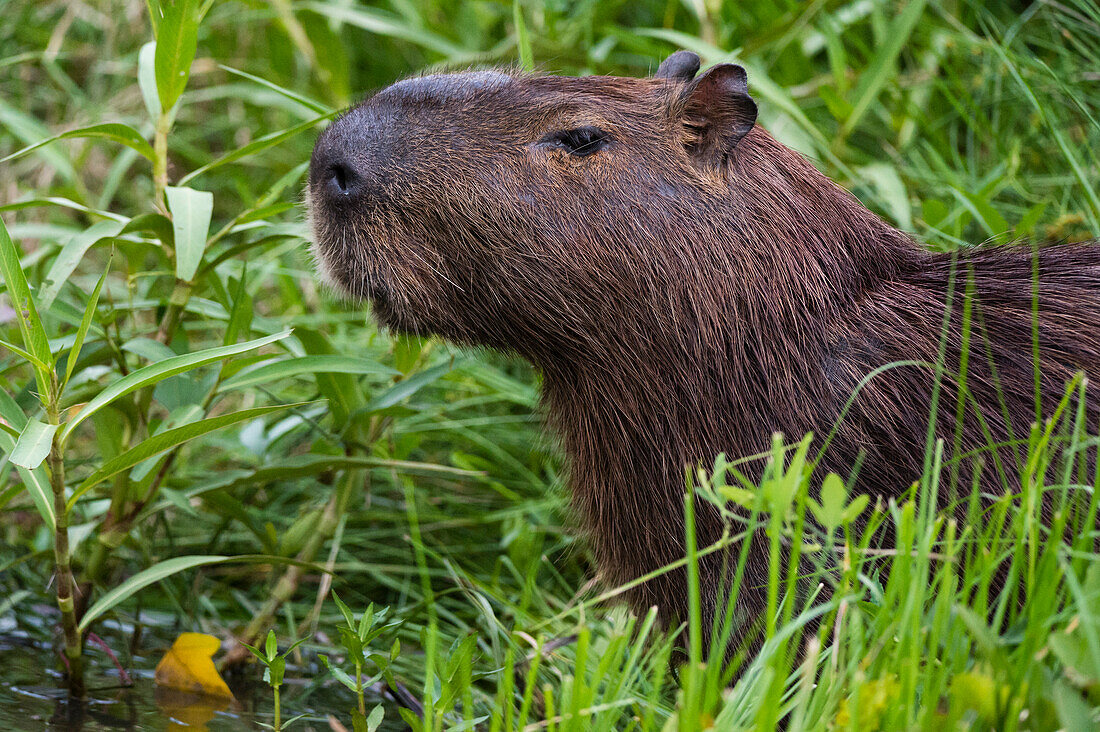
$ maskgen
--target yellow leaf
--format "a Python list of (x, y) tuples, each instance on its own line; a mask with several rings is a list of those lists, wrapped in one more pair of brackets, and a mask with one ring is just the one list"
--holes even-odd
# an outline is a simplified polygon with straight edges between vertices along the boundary
[(220, 648), (220, 641), (216, 637), (200, 633), (182, 633), (177, 638), (173, 645), (158, 664), (155, 673), (155, 680), (158, 685), (170, 688), (227, 699), (233, 699), (232, 693), (216, 669), (211, 657)]

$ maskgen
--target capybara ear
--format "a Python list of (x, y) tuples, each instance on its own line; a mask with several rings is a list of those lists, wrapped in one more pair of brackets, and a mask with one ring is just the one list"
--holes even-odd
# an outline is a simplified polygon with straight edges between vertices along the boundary
[(741, 66), (732, 64), (719, 64), (709, 69), (685, 91), (682, 106), (682, 123), (688, 133), (686, 143), (691, 154), (702, 161), (721, 162), (731, 153), (740, 141), (754, 126), (757, 116), (757, 105), (748, 93), (747, 74)]
[(680, 50), (673, 53), (660, 64), (654, 76), (660, 78), (672, 80), (687, 81), (693, 80), (700, 67), (700, 58), (696, 53), (684, 50)]

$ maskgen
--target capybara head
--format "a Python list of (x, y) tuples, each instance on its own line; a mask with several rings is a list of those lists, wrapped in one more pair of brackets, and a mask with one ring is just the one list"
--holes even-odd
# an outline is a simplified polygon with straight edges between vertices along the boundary
[[(950, 378), (934, 384), (932, 364), (942, 358), (947, 375), (968, 367), (967, 394), (980, 411), (956, 424), (949, 414), (932, 425), (943, 443), (974, 456), (992, 444), (1007, 446), (1035, 419), (1033, 352), (1039, 352), (1045, 403), (1057, 404), (1063, 383), (1078, 369), (1100, 382), (1100, 312), (1094, 305), (1100, 284), (1100, 247), (1000, 248), (950, 254), (926, 252), (759, 127), (742, 68), (722, 63), (697, 76), (699, 57), (679, 51), (647, 79), (546, 77), (491, 71), (428, 76), (398, 82), (342, 116), (321, 135), (311, 161), (309, 191), (316, 255), (325, 274), (341, 291), (373, 301), (378, 318), (391, 328), (515, 351), (541, 368), (544, 406), (569, 459), (572, 496), (604, 579), (616, 584), (654, 572), (657, 576), (627, 590), (627, 599), (639, 613), (656, 604), (665, 622), (685, 618), (687, 589), (684, 572), (656, 573), (684, 556), (684, 469), (724, 453), (740, 457), (767, 452), (775, 434), (819, 436), (818, 473), (850, 474), (859, 465), (859, 488), (881, 498), (898, 498), (920, 477), (935, 392), (949, 405), (966, 403)], [(740, 617), (755, 618), (766, 605), (768, 556), (753, 542), (738, 602)], [(700, 561), (704, 608), (719, 608), (732, 558), (719, 551)], [(952, 295), (956, 272), (972, 293), (984, 358), (966, 358), (966, 298)], [(715, 507), (698, 501), (694, 523), (700, 547), (718, 541), (726, 528)], [(1092, 390), (1085, 423), (1100, 421), (1100, 402)], [(757, 479), (762, 462), (742, 465), (743, 475)]]
[(729, 189), (721, 173), (741, 139), (752, 130), (757, 114), (741, 66), (717, 65), (696, 79), (698, 56), (682, 52), (669, 57), (653, 78), (545, 77), (495, 71), (478, 71), (411, 78), (385, 89), (340, 117), (320, 137), (311, 160), (308, 196), (317, 259), (326, 278), (349, 295), (372, 299), (378, 318), (391, 328), (515, 350), (539, 362), (546, 353), (561, 355), (584, 350), (589, 339), (607, 337), (599, 318), (614, 319), (624, 298), (640, 297), (649, 303), (665, 281), (691, 276), (682, 264), (707, 260), (691, 250), (730, 226)]

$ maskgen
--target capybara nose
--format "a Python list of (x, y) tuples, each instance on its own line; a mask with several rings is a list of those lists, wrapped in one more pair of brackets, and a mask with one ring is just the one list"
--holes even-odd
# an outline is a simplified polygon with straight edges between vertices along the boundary
[(369, 150), (364, 150), (362, 145), (352, 144), (354, 128), (341, 120), (323, 134), (315, 147), (310, 166), (311, 191), (327, 204), (346, 207), (361, 202), (369, 193), (365, 176)]
[(349, 198), (355, 195), (360, 186), (360, 177), (347, 164), (340, 162), (334, 162), (329, 164), (324, 184), (327, 190), (327, 195), (339, 198)]

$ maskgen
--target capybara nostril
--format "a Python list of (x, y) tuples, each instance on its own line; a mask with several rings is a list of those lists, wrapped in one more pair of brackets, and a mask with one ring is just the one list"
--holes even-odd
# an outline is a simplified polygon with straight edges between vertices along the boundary
[(343, 197), (349, 197), (353, 195), (358, 188), (359, 176), (348, 166), (338, 162), (330, 165), (326, 184), (331, 194)]

